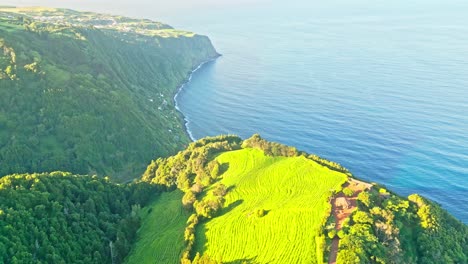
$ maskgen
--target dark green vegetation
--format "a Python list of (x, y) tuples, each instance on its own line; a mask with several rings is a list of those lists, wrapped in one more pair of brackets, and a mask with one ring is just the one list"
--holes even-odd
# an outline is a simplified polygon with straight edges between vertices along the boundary
[(61, 170), (81, 174), (111, 175), (121, 179), (137, 177), (154, 156), (168, 156), (183, 148), (189, 141), (182, 128), (181, 120), (173, 105), (173, 95), (178, 86), (186, 79), (190, 71), (199, 64), (218, 55), (207, 37), (172, 29), (170, 26), (152, 21), (58, 9), (37, 8), (29, 9), (0, 8), (0, 175), (15, 173), (36, 172)]
[(186, 149), (171, 157), (157, 159), (151, 163), (140, 180), (130, 184), (115, 184), (107, 178), (79, 176), (61, 172), (5, 176), (0, 181), (0, 263), (250, 263), (325, 263), (328, 255), (327, 241), (336, 235), (341, 237), (337, 263), (467, 263), (468, 228), (431, 202), (417, 195), (404, 199), (377, 186), (358, 195), (358, 208), (349, 218), (340, 232), (329, 231), (327, 221), (331, 211), (330, 198), (334, 193), (350, 191), (342, 187), (351, 175), (339, 165), (276, 143), (270, 143), (256, 135), (244, 141), (235, 136), (222, 136), (204, 139), (191, 143)]
[(155, 195), (154, 187), (144, 184), (134, 184), (120, 185), (112, 183), (107, 179), (87, 176), (80, 176), (59, 172), (55, 172), (48, 174), (27, 174), (7, 176), (0, 179), (0, 263), (113, 263), (120, 263), (128, 252), (135, 238), (140, 221), (139, 217), (140, 205), (145, 205), (150, 194)]
[(406, 200), (375, 185), (370, 191), (360, 193), (358, 197), (358, 208), (350, 217), (338, 235), (341, 237), (337, 263), (420, 263), (424, 264), (437, 263), (468, 263), (468, 227), (450, 215), (437, 205), (415, 194), (411, 195)]

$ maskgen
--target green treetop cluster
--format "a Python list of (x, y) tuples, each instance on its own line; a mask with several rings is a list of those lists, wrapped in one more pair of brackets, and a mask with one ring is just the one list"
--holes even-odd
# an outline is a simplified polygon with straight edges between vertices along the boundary
[(149, 198), (157, 193), (155, 188), (145, 183), (121, 185), (113, 183), (107, 179), (60, 172), (52, 173), (13, 175), (0, 178), (0, 263), (22, 264), (31, 263), (120, 263), (127, 254), (136, 237), (136, 232), (139, 228), (140, 220), (138, 213), (141, 207), (145, 205)]
[(440, 207), (416, 194), (411, 195), (405, 199), (389, 192), (383, 188), (376, 186), (369, 191), (361, 192), (358, 197), (358, 210), (353, 213), (345, 223), (342, 232), (337, 235), (341, 236), (337, 263), (419, 263), (423, 264), (440, 263), (468, 263), (468, 227), (450, 215)]

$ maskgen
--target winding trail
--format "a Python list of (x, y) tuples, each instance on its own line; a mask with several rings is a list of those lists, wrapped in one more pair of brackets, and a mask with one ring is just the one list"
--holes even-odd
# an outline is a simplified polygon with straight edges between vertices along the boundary
[[(333, 197), (331, 201), (332, 207), (332, 213), (336, 221), (335, 224), (335, 230), (338, 232), (342, 227), (344, 220), (350, 216), (357, 206), (357, 197), (359, 194), (361, 192), (372, 187), (372, 185), (355, 179), (350, 178), (348, 182), (343, 185), (343, 188), (348, 188), (353, 191), (353, 195), (349, 197), (344, 195), (343, 192), (339, 192)], [(332, 241), (328, 264), (335, 264), (336, 262), (339, 246), (339, 238), (336, 234)]]

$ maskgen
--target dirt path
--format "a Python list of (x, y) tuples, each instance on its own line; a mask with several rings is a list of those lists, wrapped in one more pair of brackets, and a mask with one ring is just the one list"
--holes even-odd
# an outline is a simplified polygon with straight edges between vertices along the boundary
[[(350, 216), (352, 212), (356, 209), (357, 203), (357, 197), (359, 193), (366, 189), (370, 189), (372, 186), (371, 184), (356, 180), (350, 178), (348, 182), (343, 185), (343, 188), (349, 188), (354, 192), (352, 196), (348, 197), (343, 194), (343, 192), (338, 193), (333, 197), (331, 201), (332, 207), (332, 213), (336, 221), (335, 224), (335, 230), (338, 232), (342, 227), (344, 220)], [(329, 264), (335, 264), (336, 262), (339, 246), (339, 237), (335, 236), (332, 241), (329, 258)]]
[(331, 248), (330, 252), (329, 261), (328, 263), (332, 263), (334, 264), (336, 263), (337, 253), (338, 253), (339, 239), (338, 237), (334, 237), (332, 241)]

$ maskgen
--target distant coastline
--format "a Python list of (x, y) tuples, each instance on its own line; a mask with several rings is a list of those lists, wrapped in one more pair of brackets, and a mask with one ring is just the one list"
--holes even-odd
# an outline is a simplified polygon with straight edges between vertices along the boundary
[(213, 61), (223, 55), (219, 54), (207, 60), (206, 60), (201, 63), (190, 72), (187, 78), (179, 87), (176, 91), (173, 98), (175, 108), (179, 113), (182, 118), (182, 122), (184, 127), (184, 131), (187, 135), (191, 141), (196, 141), (195, 137), (194, 137), (192, 132), (189, 128), (188, 125), (190, 121), (188, 119), (180, 109), (178, 103), (177, 98), (180, 93), (186, 85), (187, 84), (191, 81), (193, 74), (200, 69), (206, 64)]

